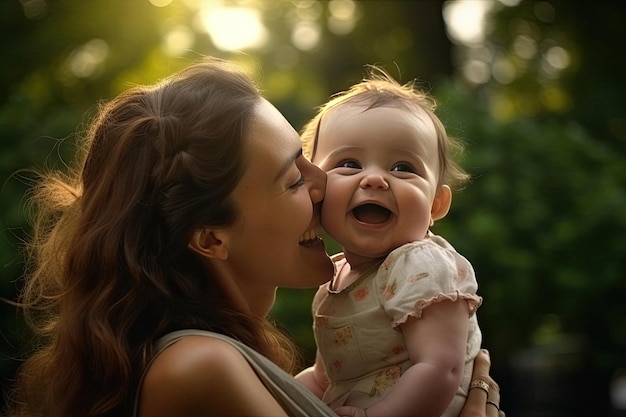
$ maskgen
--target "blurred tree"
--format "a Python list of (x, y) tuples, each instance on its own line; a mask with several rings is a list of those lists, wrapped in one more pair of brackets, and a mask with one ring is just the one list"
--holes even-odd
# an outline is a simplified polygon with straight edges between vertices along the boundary
[[(479, 313), (487, 346), (493, 348), (495, 365), (512, 370), (516, 380), (506, 402), (520, 415), (583, 416), (616, 413), (609, 401), (609, 386), (612, 373), (626, 366), (623, 353), (626, 349), (626, 308), (618, 295), (626, 291), (626, 247), (621, 236), (626, 229), (626, 168), (623, 163), (626, 151), (626, 83), (622, 75), (626, 72), (626, 28), (623, 15), (617, 14), (610, 3), (569, 2), (559, 1), (524, 1), (511, 8), (494, 3), (489, 16), (485, 40), (456, 46), (457, 83), (436, 91), (443, 103), (442, 114), (453, 135), (467, 139), (470, 151), (465, 164), (475, 177), (467, 192), (458, 193), (453, 212), (442, 228), (477, 268), (485, 304)], [(594, 379), (593, 387), (580, 388), (580, 381)]]
[[(619, 230), (626, 230), (626, 216), (621, 208), (626, 202), (624, 188), (626, 173), (622, 158), (617, 158), (577, 123), (538, 122), (529, 118), (504, 123), (494, 120), (485, 107), (476, 106), (473, 96), (439, 90), (439, 95), (450, 97), (441, 113), (449, 125), (456, 126), (452, 131), (468, 139), (471, 145), (466, 161), (474, 178), (467, 190), (456, 193), (452, 213), (434, 229), (447, 237), (474, 263), (485, 302), (479, 313), (485, 346), (492, 350), (494, 365), (502, 371), (530, 367), (533, 371), (559, 375), (570, 385), (577, 388), (584, 375), (595, 375), (598, 385), (595, 391), (585, 390), (586, 395), (552, 397), (548, 405), (553, 413), (571, 406), (576, 413), (567, 415), (588, 415), (598, 407), (606, 407), (610, 372), (623, 365), (626, 311), (619, 297), (611, 296), (625, 291), (623, 246)], [(533, 385), (515, 386), (507, 396), (510, 405), (516, 400), (518, 409), (537, 405), (530, 401)], [(546, 361), (545, 370), (534, 368), (539, 361)], [(527, 356), (531, 348), (540, 356), (533, 358)]]

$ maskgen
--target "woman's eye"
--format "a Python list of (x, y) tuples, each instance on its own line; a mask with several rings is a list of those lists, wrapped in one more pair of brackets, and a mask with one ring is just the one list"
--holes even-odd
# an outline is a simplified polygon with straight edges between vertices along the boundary
[(292, 189), (295, 189), (300, 187), (301, 186), (305, 184), (305, 180), (304, 176), (301, 175), (297, 181), (289, 187)]
[(404, 172), (415, 173), (415, 169), (410, 165), (407, 163), (398, 163), (390, 170), (393, 171), (400, 172)]
[(360, 166), (356, 161), (350, 160), (345, 160), (347, 161), (343, 161), (340, 163), (338, 165), (339, 168), (345, 168), (358, 169), (361, 167)]

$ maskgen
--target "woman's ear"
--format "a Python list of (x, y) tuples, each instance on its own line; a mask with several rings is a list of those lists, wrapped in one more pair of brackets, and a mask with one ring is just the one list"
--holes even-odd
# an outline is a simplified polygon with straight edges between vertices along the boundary
[(431, 210), (431, 217), (432, 221), (440, 220), (446, 216), (450, 208), (451, 204), (452, 195), (450, 187), (447, 185), (441, 185), (437, 190), (433, 203)]
[(191, 250), (204, 257), (213, 259), (226, 260), (228, 257), (228, 250), (226, 245), (219, 237), (219, 232), (206, 228), (202, 228), (194, 231), (188, 244), (188, 246)]

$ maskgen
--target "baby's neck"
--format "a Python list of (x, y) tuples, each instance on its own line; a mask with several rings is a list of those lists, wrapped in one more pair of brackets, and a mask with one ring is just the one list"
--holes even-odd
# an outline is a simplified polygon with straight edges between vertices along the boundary
[(378, 258), (368, 258), (360, 256), (354, 256), (344, 252), (344, 254), (346, 261), (337, 273), (334, 279), (333, 286), (333, 290), (342, 290), (351, 284), (363, 274), (379, 266), (386, 257)]
[(379, 264), (387, 257), (388, 253), (387, 253), (382, 256), (378, 257), (369, 257), (365, 256), (352, 252), (343, 250), (345, 251), (343, 253), (346, 260), (350, 267), (350, 270), (357, 273), (361, 273), (369, 269), (374, 264)]

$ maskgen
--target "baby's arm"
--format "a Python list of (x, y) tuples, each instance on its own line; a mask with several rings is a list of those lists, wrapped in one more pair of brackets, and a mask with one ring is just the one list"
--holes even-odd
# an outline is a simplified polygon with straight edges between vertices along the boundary
[(316, 396), (321, 399), (329, 383), (320, 357), (319, 350), (316, 355), (316, 359), (314, 365), (305, 369), (296, 375), (296, 379), (311, 391)]
[[(460, 383), (463, 372), (469, 321), (467, 304), (463, 299), (455, 301), (443, 301), (432, 305), (424, 310), (421, 318), (411, 318), (401, 327), (412, 365), (401, 377), (382, 400), (367, 408), (367, 417), (433, 416), (438, 417), (442, 415), (452, 400)], [(366, 415), (358, 412), (352, 407), (341, 407), (335, 410), (339, 415), (351, 416)]]

